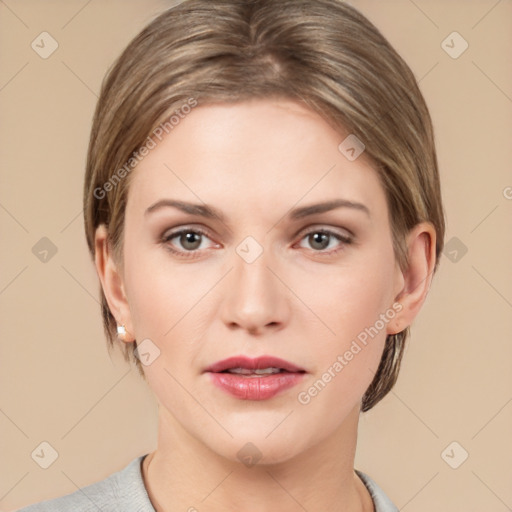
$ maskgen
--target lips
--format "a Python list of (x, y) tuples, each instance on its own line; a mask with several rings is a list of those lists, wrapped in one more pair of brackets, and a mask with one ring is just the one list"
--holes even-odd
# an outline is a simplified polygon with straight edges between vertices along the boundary
[(305, 373), (304, 369), (290, 362), (283, 359), (271, 356), (261, 356), (257, 358), (251, 358), (244, 356), (235, 356), (217, 362), (207, 368), (204, 372), (219, 373), (239, 369), (244, 373), (254, 373), (242, 370), (263, 370), (271, 368), (279, 369), (281, 372), (300, 373)]
[(218, 362), (212, 365), (205, 370), (213, 384), (223, 391), (228, 393), (236, 399), (258, 401), (270, 399), (299, 384), (305, 377), (306, 371), (294, 364), (280, 358), (269, 356), (263, 356), (256, 358), (249, 358), (245, 356), (235, 356)]

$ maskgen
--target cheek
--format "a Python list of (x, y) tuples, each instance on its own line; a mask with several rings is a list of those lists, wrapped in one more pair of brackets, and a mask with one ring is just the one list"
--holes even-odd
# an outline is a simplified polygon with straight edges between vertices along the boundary
[(173, 327), (177, 320), (176, 316), (183, 300), (178, 282), (168, 282), (162, 268), (144, 266), (132, 273), (129, 286), (127, 289), (130, 302), (130, 309), (137, 338), (145, 337), (160, 339)]
[[(323, 398), (318, 402), (336, 400), (336, 394), (340, 393), (352, 403), (360, 398), (372, 380), (380, 361), (386, 338), (386, 325), (395, 316), (395, 311), (392, 307), (393, 259), (392, 252), (380, 251), (377, 258), (374, 254), (368, 253), (368, 257), (361, 256), (357, 265), (353, 265), (329, 271), (322, 279), (308, 279), (300, 289), (301, 296), (307, 297), (307, 304), (321, 322), (311, 322), (311, 315), (303, 319), (303, 332), (311, 333), (307, 336), (319, 340), (314, 349), (315, 360), (312, 366), (316, 378), (320, 380), (317, 390), (322, 391)], [(323, 391), (323, 383), (328, 391)], [(312, 388), (311, 397), (316, 392)], [(319, 282), (325, 283), (321, 288)]]
[(383, 317), (388, 309), (386, 300), (389, 296), (388, 279), (370, 279), (366, 273), (367, 281), (356, 275), (331, 281), (335, 290), (325, 295), (315, 297), (318, 310), (323, 312), (323, 319), (335, 333), (326, 332), (311, 354), (315, 359), (312, 365), (314, 372), (297, 393), (297, 400), (307, 417), (325, 417), (325, 431), (334, 430), (360, 401), (374, 377), (380, 362), (386, 339), (386, 323), (392, 318)]
[(165, 368), (180, 376), (192, 366), (197, 358), (199, 347), (197, 341), (202, 338), (215, 308), (211, 303), (215, 293), (215, 284), (219, 281), (218, 273), (212, 269), (198, 273), (197, 266), (184, 264), (174, 264), (167, 259), (164, 251), (142, 252), (138, 253), (134, 247), (130, 255), (126, 260), (126, 286), (134, 332), (138, 342), (145, 339), (150, 339), (160, 351), (158, 359), (144, 370), (149, 374)]
[(163, 249), (141, 248), (129, 243), (127, 238), (125, 263), (126, 273), (126, 288), (133, 324), (138, 337), (148, 337), (163, 338), (179, 321), (200, 297), (201, 281), (192, 275), (187, 275), (187, 268), (179, 268), (170, 264), (167, 255)]
[[(313, 274), (302, 273), (302, 284), (297, 281), (297, 295), (304, 298), (304, 301), (322, 325), (323, 337), (333, 341), (327, 344), (341, 347), (347, 341), (356, 337), (367, 328), (373, 325), (392, 305), (393, 275), (393, 261), (381, 253), (381, 258), (370, 255), (366, 258), (361, 257), (356, 265), (326, 269), (323, 275), (318, 272)], [(382, 329), (380, 322), (377, 326)]]

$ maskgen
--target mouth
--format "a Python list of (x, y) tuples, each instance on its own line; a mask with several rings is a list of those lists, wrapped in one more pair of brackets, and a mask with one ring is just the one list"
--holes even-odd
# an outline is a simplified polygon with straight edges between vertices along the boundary
[(294, 364), (279, 358), (268, 356), (264, 356), (254, 359), (243, 356), (237, 356), (217, 362), (204, 371), (210, 374), (212, 383), (225, 392), (238, 399), (256, 401), (269, 399), (298, 384), (307, 372), (303, 369)]
[(283, 359), (271, 356), (263, 356), (256, 358), (251, 358), (244, 356), (237, 356), (222, 360), (208, 367), (204, 372), (219, 373), (229, 373), (242, 376), (252, 377), (265, 376), (280, 373), (307, 373), (304, 369), (294, 364)]

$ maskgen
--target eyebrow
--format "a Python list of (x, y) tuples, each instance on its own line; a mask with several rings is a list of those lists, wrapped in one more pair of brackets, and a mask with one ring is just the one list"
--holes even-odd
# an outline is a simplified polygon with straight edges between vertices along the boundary
[[(361, 203), (343, 199), (335, 199), (328, 201), (309, 205), (291, 210), (286, 216), (291, 220), (298, 220), (316, 214), (327, 212), (342, 207), (351, 208), (365, 213), (371, 217), (368, 207)], [(179, 210), (192, 215), (218, 220), (225, 223), (225, 216), (218, 210), (212, 206), (198, 204), (170, 199), (161, 199), (146, 209), (145, 215), (165, 207), (173, 207)]]

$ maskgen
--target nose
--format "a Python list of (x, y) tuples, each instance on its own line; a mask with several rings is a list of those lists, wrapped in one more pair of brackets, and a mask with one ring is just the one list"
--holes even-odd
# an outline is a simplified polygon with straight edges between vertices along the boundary
[(282, 329), (288, 321), (289, 309), (287, 290), (281, 279), (277, 276), (276, 265), (271, 263), (265, 251), (256, 260), (249, 263), (237, 254), (234, 255), (234, 266), (233, 271), (229, 273), (229, 278), (224, 284), (224, 299), (222, 309), (222, 320), (230, 330), (242, 329), (254, 335), (262, 334), (266, 331)]

